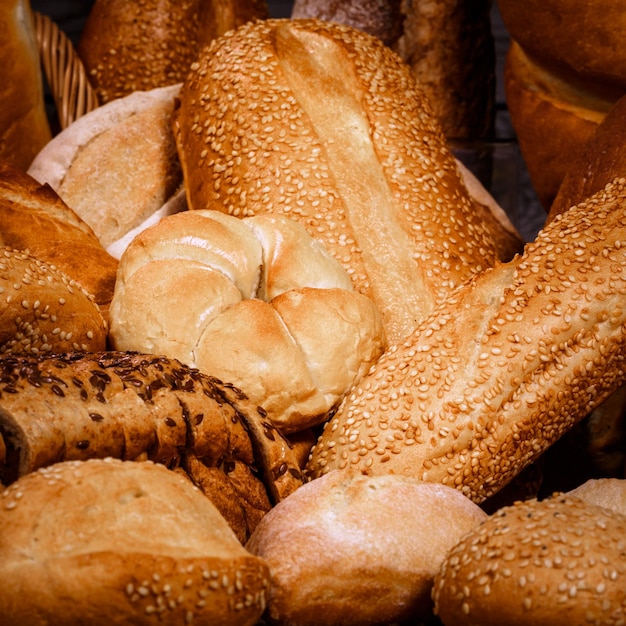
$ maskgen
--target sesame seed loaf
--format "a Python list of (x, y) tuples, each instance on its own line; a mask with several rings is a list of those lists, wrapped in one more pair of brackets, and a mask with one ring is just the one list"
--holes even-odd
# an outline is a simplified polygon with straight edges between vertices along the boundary
[(78, 353), (40, 357), (6, 357), (0, 360), (0, 374), (3, 385), (0, 394), (0, 431), (6, 451), (0, 467), (1, 482), (8, 484), (35, 470), (58, 462), (110, 456), (124, 460), (149, 460), (186, 471), (213, 501), (242, 541), (272, 504), (302, 483), (300, 469), (288, 445), (266, 420), (263, 412), (234, 387), (203, 375), (175, 360), (157, 356), (107, 351), (98, 353)]
[(82, 286), (52, 265), (44, 262), (25, 251), (15, 250), (6, 246), (0, 249), (0, 296), (2, 304), (0, 308), (0, 355), (14, 354), (34, 355), (81, 350), (104, 350), (107, 342), (107, 325), (99, 307), (91, 295), (84, 290)]
[(390, 342), (401, 340), (449, 293), (471, 275), (493, 265), (499, 256), (494, 240), (472, 202), (439, 125), (422, 90), (403, 61), (374, 36), (348, 26), (314, 19), (284, 20), (276, 19), (247, 24), (219, 38), (201, 54), (184, 81), (174, 122), (189, 209), (212, 208), (239, 217), (280, 212), (302, 223), (349, 272), (357, 291), (371, 297), (381, 311)]
[(348, 395), (317, 441), (306, 468), (309, 476), (316, 477), (335, 468), (353, 468), (369, 474), (398, 473), (455, 486), (477, 503), (494, 494), (576, 423), (624, 384), (626, 261), (626, 180), (619, 178), (584, 203), (573, 207), (546, 226), (533, 243), (527, 244), (524, 254), (479, 275), (454, 292), (406, 341), (389, 349)]
[(265, 408), (267, 420), (287, 435), (321, 424), (353, 384), (364, 374), (383, 352), (387, 344), (379, 310), (369, 298), (354, 291), (345, 269), (297, 222), (281, 214), (268, 214), (240, 219), (217, 211), (196, 210), (165, 217), (156, 225), (144, 230), (131, 242), (121, 258), (118, 278), (110, 310), (110, 341), (113, 348), (168, 355), (239, 387), (255, 402)]
[(472, 530), (449, 551), (434, 582), (433, 595), (436, 612), (444, 625), (465, 626), (479, 624), (483, 626), (534, 626), (541, 623), (556, 626), (569, 626), (575, 624), (606, 626), (621, 624), (626, 618), (626, 553), (622, 547), (626, 528), (626, 516), (568, 496), (556, 495), (540, 501), (519, 502), (501, 509)]
[(0, 574), (4, 582), (0, 597), (0, 620), (3, 624), (75, 626), (80, 623), (95, 626), (117, 624), (151, 625), (155, 623), (238, 626), (254, 626), (263, 613), (269, 581), (268, 565), (245, 550), (215, 506), (184, 477), (153, 462), (126, 462), (112, 459), (62, 462), (25, 476), (4, 491), (0, 511)]

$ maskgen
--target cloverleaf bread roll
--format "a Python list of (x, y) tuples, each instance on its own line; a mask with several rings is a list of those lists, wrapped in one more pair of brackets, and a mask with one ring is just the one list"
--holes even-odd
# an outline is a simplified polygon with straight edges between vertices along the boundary
[(240, 219), (217, 211), (200, 210), (182, 212), (162, 219), (157, 225), (143, 231), (131, 242), (121, 259), (115, 291), (110, 311), (110, 338), (113, 348), (168, 355), (238, 387), (266, 411), (267, 421), (288, 434), (320, 424), (348, 390), (380, 356), (387, 345), (379, 311), (369, 298), (354, 291), (348, 273), (299, 223), (282, 215), (264, 215)]
[(438, 302), (471, 275), (495, 264), (498, 251), (485, 223), (479, 217), (425, 95), (402, 60), (375, 37), (351, 27), (314, 19), (277, 20), (249, 23), (215, 41), (197, 58), (182, 86), (174, 123), (189, 209), (216, 209), (238, 217), (280, 212), (301, 223), (347, 270), (357, 291), (370, 297), (381, 311), (389, 341), (396, 342), (407, 336)]
[(525, 250), (524, 254), (472, 278), (454, 293), (403, 342), (391, 347), (347, 396), (315, 445), (306, 469), (313, 478), (336, 468), (357, 470), (369, 474), (397, 473), (455, 486), (477, 503), (494, 494), (576, 423), (624, 384), (626, 261), (626, 217), (623, 209), (626, 198), (626, 181), (618, 178), (601, 192), (553, 220)]
[(626, 516), (569, 496), (557, 495), (541, 501), (533, 500), (504, 507), (473, 529), (449, 551), (434, 582), (433, 595), (436, 613), (445, 626), (499, 626), (503, 624), (518, 626), (545, 624), (564, 626), (575, 624), (616, 625), (626, 618), (626, 553), (623, 547), (623, 540), (626, 529)]
[(125, 624), (150, 625), (157, 623), (239, 626), (256, 624), (264, 611), (269, 581), (268, 565), (244, 549), (216, 508), (187, 479), (157, 463), (98, 460), (63, 462), (27, 475), (2, 492), (0, 512), (0, 548), (3, 555), (0, 570), (4, 582), (0, 598), (0, 622), (30, 626), (52, 623), (60, 626)]
[(348, 475), (335, 471), (304, 485), (273, 508), (261, 521), (245, 546), (268, 564), (272, 580), (267, 599), (269, 620), (274, 625), (307, 626), (415, 623), (432, 615), (431, 589), (434, 578), (448, 550), (487, 517), (486, 513), (453, 488), (393, 475), (372, 477), (360, 475)]
[(75, 281), (52, 265), (44, 262), (24, 251), (16, 250), (6, 246), (0, 249), (0, 294), (2, 305), (0, 309), (0, 354), (19, 354), (34, 355), (81, 350), (105, 350), (108, 328), (101, 311), (91, 295)]

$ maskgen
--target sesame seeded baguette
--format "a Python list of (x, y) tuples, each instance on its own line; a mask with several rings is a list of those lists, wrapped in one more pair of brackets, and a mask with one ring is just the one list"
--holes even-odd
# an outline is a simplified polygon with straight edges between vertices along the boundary
[(0, 249), (0, 355), (15, 354), (36, 355), (79, 350), (104, 350), (107, 342), (107, 325), (100, 309), (91, 294), (69, 276), (50, 263), (46, 263), (24, 251), (5, 246)]
[(249, 23), (219, 38), (202, 53), (183, 82), (174, 126), (190, 209), (216, 209), (241, 218), (266, 213), (282, 213), (302, 223), (348, 271), (357, 291), (371, 297), (382, 313), (389, 340), (402, 340), (436, 304), (469, 276), (496, 263), (498, 255), (496, 244), (470, 197), (440, 127), (425, 96), (407, 66), (377, 38), (350, 26), (313, 19), (276, 20)]
[(316, 477), (335, 468), (353, 468), (369, 474), (398, 473), (455, 486), (477, 503), (494, 494), (568, 430), (624, 383), (626, 264), (626, 180), (618, 179), (587, 201), (571, 209), (549, 224), (518, 258), (480, 274), (455, 292), (404, 342), (390, 348), (346, 398), (333, 418), (327, 423), (306, 467), (309, 476)]
[[(198, 480), (208, 497), (216, 492), (216, 505), (243, 541), (260, 518), (271, 506), (270, 498), (279, 499), (302, 483), (299, 466), (290, 449), (275, 437), (249, 437), (249, 429), (256, 433), (263, 418), (262, 410), (250, 405), (244, 394), (173, 359), (133, 353), (102, 352), (59, 355), (47, 357), (6, 357), (0, 360), (0, 431), (7, 450), (0, 474), (5, 485), (35, 470), (61, 461), (113, 457), (124, 460), (151, 460), (172, 468), (181, 467)], [(228, 500), (219, 497), (228, 490), (233, 496)], [(261, 477), (278, 483), (264, 484)], [(275, 470), (283, 466), (286, 477)], [(207, 467), (206, 471), (199, 467), (196, 460)]]
[(5, 582), (0, 593), (0, 620), (3, 624), (75, 626), (82, 623), (93, 626), (174, 624), (254, 626), (264, 611), (270, 573), (264, 561), (245, 550), (217, 509), (189, 480), (162, 466), (149, 462), (125, 462), (113, 459), (61, 462), (21, 478), (2, 493), (0, 512), (0, 575)]
[(566, 495), (556, 495), (541, 501), (531, 500), (504, 507), (469, 532), (448, 553), (434, 582), (433, 593), (435, 611), (446, 626), (500, 626), (504, 624), (518, 626), (587, 624), (597, 626), (618, 625), (626, 620), (626, 553), (623, 548), (623, 539), (626, 532), (626, 516)]

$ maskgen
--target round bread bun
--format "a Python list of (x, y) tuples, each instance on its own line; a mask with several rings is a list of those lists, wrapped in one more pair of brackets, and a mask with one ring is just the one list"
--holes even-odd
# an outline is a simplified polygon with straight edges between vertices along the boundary
[(565, 174), (579, 152), (595, 131), (615, 101), (614, 97), (595, 92), (584, 84), (572, 83), (528, 55), (516, 41), (512, 41), (505, 60), (504, 77), (504, 90), (509, 113), (532, 184), (544, 209), (549, 210)]
[(486, 513), (454, 489), (398, 476), (371, 477), (331, 472), (323, 477), (305, 484), (274, 507), (261, 521), (245, 546), (269, 565), (272, 581), (269, 593), (267, 613), (271, 623), (281, 626), (364, 626), (376, 624), (415, 623), (432, 615), (431, 589), (434, 576), (448, 551), (464, 535), (486, 519)]
[(595, 478), (586, 481), (577, 487), (567, 492), (567, 496), (578, 498), (588, 503), (606, 508), (617, 512), (626, 515), (626, 479), (622, 478)]
[(93, 297), (78, 283), (52, 265), (43, 262), (24, 251), (18, 251), (8, 247), (0, 248), (0, 291), (4, 303), (0, 310), (0, 354), (43, 354), (55, 352), (96, 351), (105, 349), (107, 338), (107, 325), (99, 308)]
[(364, 375), (387, 347), (380, 314), (371, 299), (354, 291), (348, 274), (301, 225), (283, 215), (265, 215), (240, 219), (215, 210), (187, 211), (163, 218), (157, 225), (143, 231), (130, 244), (120, 260), (118, 277), (110, 310), (110, 338), (113, 348), (168, 355), (238, 387), (267, 412), (267, 420), (286, 434), (319, 425), (354, 382)]
[(624, 548), (626, 516), (572, 497), (560, 495), (540, 501), (519, 502), (499, 510), (470, 532), (448, 552), (434, 582), (433, 595), (436, 613), (445, 625), (466, 626), (479, 624), (483, 626), (535, 626), (540, 623), (555, 626), (570, 626), (574, 624), (618, 624), (626, 620), (626, 552)]
[(212, 503), (187, 479), (161, 465), (150, 462), (125, 462), (111, 459), (63, 462), (24, 476), (3, 492), (0, 516), (1, 575), (4, 582), (0, 594), (0, 619), (2, 623), (35, 626), (50, 622), (60, 626), (125, 624), (152, 625), (156, 623), (243, 626), (256, 624), (263, 611), (269, 582), (267, 564), (245, 550)]
[(148, 220), (155, 221), (165, 215), (186, 208), (183, 194), (176, 194), (183, 184), (171, 123), (175, 99), (180, 89), (179, 84), (143, 92), (137, 92), (97, 108), (81, 117), (52, 139), (37, 155), (29, 168), (28, 173), (41, 183), (48, 183), (65, 202), (92, 228), (102, 245), (119, 259), (119, 246), (116, 242)]

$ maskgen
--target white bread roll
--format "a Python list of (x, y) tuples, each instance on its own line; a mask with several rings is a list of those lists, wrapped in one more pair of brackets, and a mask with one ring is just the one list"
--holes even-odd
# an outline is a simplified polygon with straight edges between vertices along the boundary
[(160, 618), (168, 623), (236, 626), (255, 625), (263, 613), (269, 584), (268, 565), (244, 549), (214, 505), (185, 478), (160, 465), (149, 462), (126, 462), (109, 459), (60, 463), (24, 477), (3, 492), (0, 514), (0, 574), (4, 581), (0, 597), (0, 619), (2, 623), (29, 626), (51, 623), (61, 626), (127, 624), (150, 625)]
[(268, 596), (268, 617), (271, 623), (280, 626), (362, 626), (367, 624), (418, 623), (432, 615), (431, 589), (434, 577), (448, 551), (467, 533), (487, 518), (487, 514), (457, 491), (451, 488), (393, 475), (373, 477), (332, 472), (323, 477), (307, 483), (277, 505), (263, 518), (245, 546), (269, 565), (272, 582)]
[(20, 170), (25, 171), (35, 156), (51, 138), (51, 132), (45, 110), (42, 72), (33, 16), (29, 0), (1, 0), (0, 5), (0, 31), (2, 35), (0, 42), (0, 57), (3, 62), (2, 80), (0, 86), (0, 159)]
[(401, 340), (449, 293), (471, 275), (496, 263), (498, 255), (494, 240), (472, 202), (444, 136), (424, 94), (405, 63), (373, 36), (341, 24), (306, 19), (298, 20), (269, 20), (248, 24), (219, 38), (201, 54), (184, 81), (174, 124), (190, 209), (212, 208), (239, 217), (280, 212), (303, 224), (348, 271), (357, 291), (370, 296), (382, 312), (387, 334), (391, 342)]
[(48, 183), (57, 193), (93, 230), (103, 246), (108, 248), (145, 222), (185, 208), (183, 198), (172, 200), (183, 182), (171, 125), (175, 99), (180, 89), (180, 84), (133, 94), (102, 106), (84, 115), (61, 132), (38, 153), (27, 172), (41, 183)]
[(565, 495), (583, 500), (583, 501), (593, 505), (603, 507), (621, 514), (626, 515), (626, 479), (620, 478), (597, 478), (588, 480), (576, 487), (568, 491)]
[(450, 550), (434, 582), (433, 593), (436, 612), (444, 625), (465, 626), (500, 626), (504, 624), (518, 626), (590, 624), (604, 625), (621, 623), (626, 617), (626, 553), (622, 547), (626, 528), (626, 516), (567, 496), (556, 496), (541, 501), (533, 500), (502, 508), (470, 532)]
[(456, 291), (404, 342), (389, 348), (363, 379), (353, 387), (332, 419), (327, 423), (306, 467), (312, 478), (334, 469), (351, 469), (370, 474), (398, 473), (455, 486), (477, 503), (494, 494), (573, 426), (625, 383), (626, 372), (623, 366), (626, 278), (626, 218), (623, 208), (626, 197), (626, 179), (618, 179), (588, 200), (554, 219), (516, 259), (483, 272)]
[(269, 422), (288, 434), (320, 424), (354, 382), (363, 376), (387, 346), (379, 312), (367, 296), (354, 292), (348, 274), (299, 223), (279, 214), (240, 219), (215, 211), (186, 211), (165, 218), (136, 237), (122, 256), (110, 314), (110, 338), (113, 348), (168, 355), (242, 389), (252, 401), (264, 407)]

